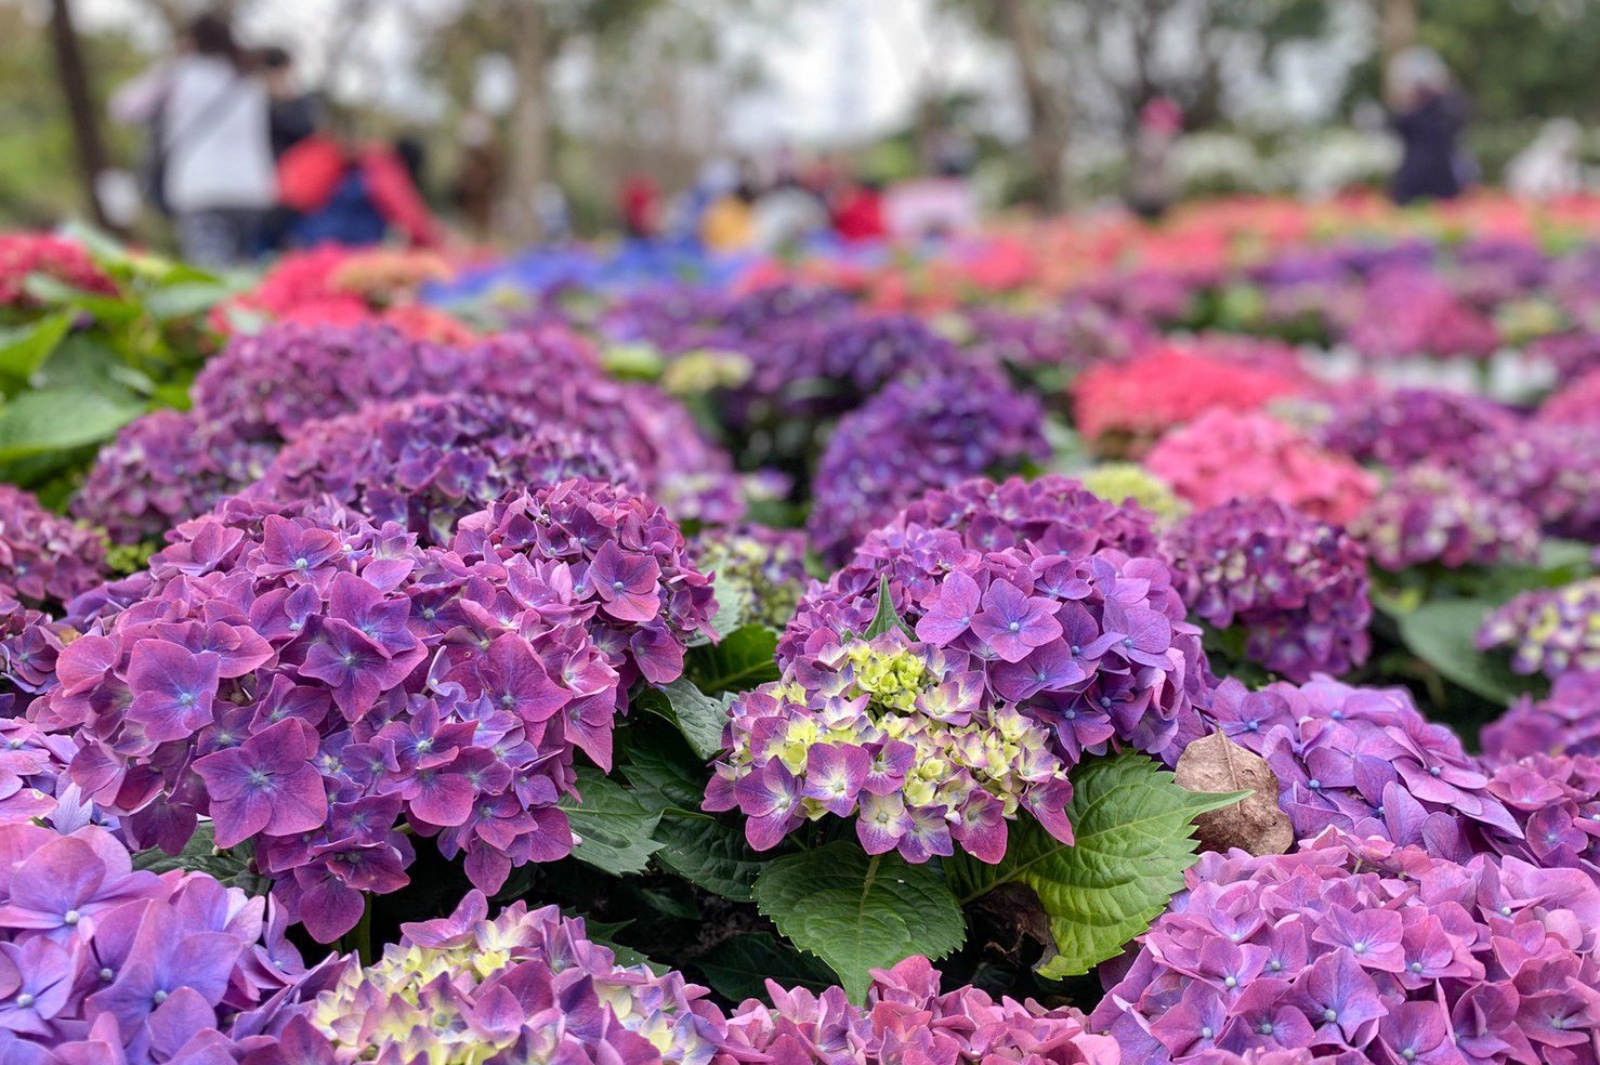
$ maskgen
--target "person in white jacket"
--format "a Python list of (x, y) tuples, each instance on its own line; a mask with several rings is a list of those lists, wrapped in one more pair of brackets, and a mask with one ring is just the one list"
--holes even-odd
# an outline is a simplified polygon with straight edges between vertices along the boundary
[(192, 23), (175, 57), (118, 91), (112, 102), (113, 115), (121, 121), (149, 125), (156, 140), (154, 179), (173, 218), (182, 255), (199, 266), (226, 267), (248, 260), (257, 252), (261, 225), (278, 197), (270, 134), (270, 98), (264, 81), (250, 70), (226, 20), (218, 15), (202, 15)]

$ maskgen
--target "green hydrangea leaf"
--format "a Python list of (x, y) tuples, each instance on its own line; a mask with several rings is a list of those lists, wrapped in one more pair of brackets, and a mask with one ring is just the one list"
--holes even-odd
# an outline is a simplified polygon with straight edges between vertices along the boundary
[(565, 795), (557, 805), (565, 812), (579, 841), (571, 853), (574, 858), (612, 875), (623, 876), (645, 872), (651, 856), (662, 845), (653, 838), (661, 816), (660, 810), (651, 810), (630, 791), (595, 768), (580, 765), (576, 770), (579, 799)]
[(779, 633), (763, 625), (753, 624), (743, 626), (725, 635), (718, 643), (690, 649), (686, 659), (686, 672), (700, 691), (709, 694), (745, 691), (780, 677), (775, 656)]
[(965, 922), (959, 906), (936, 864), (911, 865), (894, 853), (869, 857), (853, 842), (841, 841), (772, 862), (762, 871), (755, 884), (756, 905), (795, 946), (822, 959), (836, 973), (852, 1002), (863, 1003), (873, 969), (889, 968), (908, 957), (920, 954), (936, 961), (960, 947), (965, 937)]
[(750, 998), (766, 998), (766, 980), (774, 980), (785, 988), (804, 987), (820, 993), (833, 984), (833, 974), (826, 965), (783, 944), (767, 933), (739, 933), (722, 942), (697, 962), (710, 986), (727, 999), (737, 1002)]
[(685, 677), (665, 685), (645, 690), (635, 701), (635, 708), (661, 717), (677, 727), (696, 754), (703, 759), (710, 760), (722, 749), (722, 733), (728, 718), (726, 701), (708, 695)]
[(960, 853), (946, 862), (951, 884), (964, 904), (999, 888), (1018, 884), (1031, 890), (1046, 918), (1056, 951), (1039, 966), (1040, 975), (1054, 979), (1084, 973), (1098, 963), (1118, 954), (1127, 942), (1145, 931), (1183, 884), (1183, 873), (1196, 859), (1192, 820), (1198, 814), (1238, 802), (1249, 793), (1209, 794), (1189, 792), (1177, 784), (1173, 775), (1143, 753), (1127, 752), (1081, 763), (1073, 773), (1074, 796), (1066, 811), (1076, 834), (1073, 846), (1063, 845), (1029, 817), (1010, 828), (1007, 851), (999, 865), (988, 865)]
[(889, 578), (885, 574), (880, 583), (877, 611), (865, 635), (866, 639), (870, 640), (892, 630), (897, 630), (910, 639), (915, 639), (915, 634), (895, 609), (891, 592)]
[(1519, 692), (1529, 689), (1530, 681), (1518, 678), (1510, 669), (1503, 655), (1486, 654), (1477, 650), (1476, 634), (1495, 604), (1481, 599), (1445, 599), (1426, 603), (1414, 611), (1397, 618), (1401, 640), (1411, 652), (1448, 680), (1489, 701), (1503, 706), (1512, 703)]

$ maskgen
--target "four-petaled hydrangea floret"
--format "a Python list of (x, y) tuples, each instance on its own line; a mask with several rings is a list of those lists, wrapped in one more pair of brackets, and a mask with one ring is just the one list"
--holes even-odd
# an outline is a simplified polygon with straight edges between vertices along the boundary
[(1006, 823), (1025, 810), (1065, 843), (1073, 839), (1063, 811), (1071, 794), (1064, 763), (1053, 753), (1046, 729), (1011, 706), (984, 703), (983, 674), (965, 652), (916, 643), (890, 631), (871, 640), (846, 638), (793, 665), (780, 680), (736, 698), (724, 736), (729, 755), (718, 764), (705, 801), (707, 810), (740, 809), (746, 816), (746, 836), (756, 849), (770, 849), (801, 824), (831, 815), (856, 817), (857, 838), (871, 855), (895, 850), (912, 863), (952, 854), (955, 844), (984, 861), (998, 862), (1006, 850)]

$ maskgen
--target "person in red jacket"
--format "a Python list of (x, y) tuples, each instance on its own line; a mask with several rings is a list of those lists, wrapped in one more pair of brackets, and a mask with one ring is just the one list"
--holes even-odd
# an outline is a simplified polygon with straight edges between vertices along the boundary
[(849, 182), (834, 204), (833, 215), (834, 229), (841, 239), (851, 243), (880, 240), (888, 234), (884, 213), (884, 198), (879, 183), (869, 180)]

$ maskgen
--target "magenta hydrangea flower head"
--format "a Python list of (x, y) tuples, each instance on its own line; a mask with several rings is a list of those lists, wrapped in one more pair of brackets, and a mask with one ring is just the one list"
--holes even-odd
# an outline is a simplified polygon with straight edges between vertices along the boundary
[(413, 844), (401, 828), (436, 839), (446, 858), (464, 854), (469, 877), (496, 891), (513, 865), (560, 858), (571, 850), (573, 835), (555, 802), (573, 788), (573, 751), (589, 742), (578, 726), (598, 716), (606, 739), (593, 752), (608, 760), (610, 720), (617, 704), (617, 673), (560, 604), (503, 602), (504, 584), (441, 581), (435, 571), (461, 562), (420, 552), (397, 524), (380, 528), (343, 511), (232, 500), (205, 518), (181, 526), (147, 572), (128, 579), (56, 663), (54, 688), (29, 711), (39, 725), (79, 737), (69, 779), (119, 823), (132, 844), (178, 850), (207, 815), (223, 848), (247, 842), (288, 915), (324, 943), (347, 931), (362, 915), (362, 894), (390, 892), (406, 884)]
[(1323, 446), (1366, 464), (1377, 463), (1400, 471), (1418, 463), (1434, 463), (1447, 468), (1458, 468), (1472, 452), (1476, 440), (1514, 428), (1518, 420), (1510, 412), (1481, 397), (1439, 389), (1406, 388), (1376, 389), (1368, 381), (1345, 390), (1330, 401), (1314, 435)]
[[(70, 831), (89, 823), (97, 814), (83, 799), (79, 790), (68, 780), (68, 769), (78, 748), (69, 736), (49, 734), (27, 719), (0, 716), (0, 825), (36, 821), (50, 824), (64, 831)], [(0, 697), (0, 703), (10, 701), (12, 696)]]
[(982, 669), (966, 652), (913, 642), (893, 630), (870, 640), (853, 638), (832, 643), (789, 669), (781, 680), (735, 698), (723, 739), (729, 755), (717, 763), (706, 801), (707, 810), (740, 809), (746, 816), (746, 837), (759, 851), (773, 848), (806, 820), (855, 815), (857, 836), (868, 854), (896, 851), (911, 863), (951, 854), (956, 845), (984, 861), (998, 862), (1005, 853), (1007, 822), (1025, 810), (1065, 843), (1073, 838), (1062, 811), (1072, 795), (1064, 762), (1053, 749), (1045, 727), (1012, 705), (984, 699)]
[(1520, 830), (1519, 834), (1493, 833), (1488, 841), (1495, 852), (1516, 858), (1543, 869), (1575, 869), (1587, 874), (1600, 886), (1600, 759), (1583, 754), (1575, 757), (1535, 755), (1497, 767), (1487, 788), (1511, 811)]
[(1537, 700), (1525, 695), (1498, 719), (1482, 729), (1481, 741), (1485, 757), (1493, 764), (1510, 762), (1534, 755), (1560, 755), (1600, 757), (1600, 672), (1574, 671), (1561, 674), (1555, 679), (1548, 697)]
[(682, 532), (661, 507), (642, 496), (611, 485), (579, 478), (509, 497), (461, 521), (451, 550), (468, 564), (483, 562), (508, 566), (516, 557), (531, 562), (549, 597), (583, 618), (583, 623), (622, 676), (624, 689), (641, 675), (652, 683), (667, 683), (681, 675), (687, 641), (696, 634), (712, 635), (710, 624), (717, 607), (710, 579), (693, 566)]
[[(877, 574), (880, 589), (887, 582), (892, 605), (920, 640), (946, 652), (965, 652), (981, 675), (985, 705), (1015, 707), (1048, 731), (1053, 749), (1069, 769), (1085, 751), (1102, 752), (1113, 740), (1159, 756), (1175, 758), (1185, 739), (1199, 735), (1195, 709), (1204, 697), (1208, 674), (1198, 628), (1188, 623), (1167, 566), (1151, 558), (1132, 558), (1110, 547), (1081, 556), (1048, 553), (1037, 545), (986, 552), (964, 548), (954, 531), (931, 533), (928, 554), (919, 550), (903, 573), (892, 561)], [(843, 594), (836, 577), (827, 587), (814, 588), (779, 644), (779, 660), (785, 669), (809, 662), (851, 634), (868, 631), (878, 611), (878, 594)]]
[(0, 604), (8, 601), (28, 608), (57, 611), (60, 605), (101, 583), (105, 576), (105, 546), (103, 540), (92, 531), (46, 510), (32, 494), (10, 485), (0, 484)]
[[(659, 977), (646, 965), (619, 966), (611, 950), (587, 940), (583, 920), (563, 917), (555, 906), (532, 910), (519, 901), (489, 920), (484, 895), (472, 891), (450, 918), (403, 925), (401, 942), (386, 948), (380, 960), (365, 968), (349, 960), (315, 1001), (282, 1011), (274, 1023), (280, 1034), (277, 1056), (265, 1055), (265, 1062), (314, 1061), (342, 1065), (359, 1062), (505, 1063), (541, 1061), (637, 1062), (641, 1065), (710, 1065), (727, 1040), (725, 1019), (700, 988), (673, 971)], [(316, 1050), (302, 1059), (288, 1057), (285, 1050), (299, 1040)]]
[(1501, 563), (1531, 563), (1537, 555), (1540, 539), (1539, 518), (1521, 504), (1483, 492), (1464, 476), (1440, 466), (1418, 465), (1399, 472), (1352, 525), (1351, 533), (1363, 543), (1374, 562), (1386, 570), (1397, 571), (1424, 564), (1435, 564), (1451, 569), (1467, 566), (1489, 566)]
[(1045, 1009), (1033, 1002), (1020, 1003), (1007, 997), (997, 1001), (981, 989), (971, 986), (942, 991), (940, 975), (926, 959), (915, 955), (886, 970), (875, 970), (863, 1009), (850, 1004), (841, 988), (833, 987), (819, 995), (804, 988), (786, 989), (769, 980), (767, 987), (773, 1006), (754, 999), (744, 1002), (727, 1020), (728, 1060), (765, 1059), (788, 1062), (830, 1061), (870, 1063), (938, 1061), (965, 1063), (1008, 1061), (1024, 1065), (1119, 1065), (1119, 1051), (1113, 1039), (1090, 1033), (1081, 1013), (1069, 1008)]
[(809, 589), (778, 647), (780, 665), (790, 663), (813, 631), (822, 626), (865, 632), (875, 612), (881, 577), (888, 575), (896, 604), (901, 610), (930, 596), (938, 579), (965, 558), (974, 558), (986, 552), (1033, 545), (1044, 553), (1083, 556), (1108, 547), (1130, 555), (1165, 559), (1153, 515), (1134, 503), (1114, 504), (1094, 495), (1075, 480), (1049, 474), (1032, 482), (1015, 477), (1000, 483), (977, 477), (945, 490), (931, 491), (906, 506), (892, 521), (864, 537), (850, 562), (823, 585)]
[(806, 564), (807, 541), (803, 532), (771, 528), (754, 523), (734, 527), (705, 529), (689, 541), (697, 569), (713, 578), (718, 595), (723, 599), (743, 601), (746, 605), (745, 620), (780, 629), (790, 621), (808, 579)]
[(192, 413), (158, 411), (143, 415), (122, 429), (113, 441), (102, 448), (70, 507), (74, 517), (105, 529), (115, 544), (159, 543), (166, 531), (211, 509), (219, 500), (243, 487), (260, 475), (276, 450), (274, 444), (241, 440), (230, 428), (210, 425)]
[(1119, 1042), (1124, 1061), (1191, 1063), (1313, 1053), (1317, 1061), (1499, 1065), (1542, 1062), (1593, 1062), (1600, 1019), (1600, 959), (1596, 955), (1600, 889), (1580, 871), (1538, 869), (1516, 858), (1477, 855), (1463, 865), (1411, 848), (1329, 832), (1295, 854), (1269, 857), (1207, 853), (1187, 874), (1188, 888), (1138, 941), (1140, 950), (1091, 1016), (1091, 1025)]
[(1535, 513), (1545, 530), (1554, 535), (1591, 542), (1600, 540), (1600, 422), (1580, 424), (1554, 424), (1533, 420), (1478, 438), (1460, 469), (1473, 479), (1481, 489), (1500, 498), (1519, 503)]
[(1043, 461), (1050, 452), (1043, 434), (1043, 410), (1036, 398), (1015, 392), (996, 370), (967, 369), (923, 378), (906, 377), (893, 382), (840, 422), (822, 456), (813, 484), (813, 504), (807, 525), (813, 541), (825, 558), (843, 563), (864, 534), (893, 517), (900, 508), (928, 490), (948, 488), (978, 475), (1012, 473), (1028, 461)]
[(578, 476), (638, 488), (637, 472), (597, 441), (553, 424), (533, 410), (494, 395), (424, 397), (364, 408), (356, 413), (311, 424), (277, 456), (250, 492), (253, 497), (286, 501), (330, 499), (381, 523), (393, 522), (408, 528), (424, 545), (448, 543), (460, 518), (489, 505), (508, 492), (555, 484)]
[(1191, 613), (1220, 630), (1243, 630), (1245, 657), (1290, 680), (1303, 681), (1320, 672), (1342, 674), (1365, 661), (1370, 648), (1371, 611), (1365, 550), (1341, 528), (1309, 517), (1270, 498), (1230, 502), (1180, 519), (1166, 539), (1173, 558), (1174, 581)]
[(1253, 693), (1231, 677), (1215, 688), (1207, 715), (1215, 727), (1241, 746), (1264, 757), (1279, 779), (1279, 804), (1291, 820), (1297, 838), (1309, 838), (1329, 827), (1406, 846), (1419, 846), (1446, 859), (1463, 860), (1478, 849), (1485, 834), (1521, 835), (1514, 817), (1490, 789), (1488, 774), (1464, 750), (1457, 736), (1444, 726), (1427, 722), (1404, 689), (1353, 688), (1322, 676), (1300, 686), (1280, 682)]
[(162, 875), (134, 870), (128, 850), (106, 830), (90, 825), (65, 834), (31, 824), (0, 824), (0, 849), (8, 858), (0, 881), (0, 1061), (58, 1065), (105, 1061), (133, 1063), (235, 1061), (247, 1048), (228, 1034), (239, 1020), (296, 984), (311, 982), (294, 948), (285, 939), (282, 918), (268, 903), (199, 873)]
[(1477, 636), (1477, 646), (1484, 651), (1505, 647), (1511, 648), (1511, 667), (1520, 674), (1542, 673), (1553, 680), (1570, 671), (1590, 672), (1600, 669), (1600, 633), (1591, 622), (1600, 609), (1600, 578), (1588, 578), (1554, 589), (1542, 589), (1522, 593), (1488, 615)]

